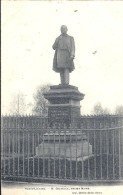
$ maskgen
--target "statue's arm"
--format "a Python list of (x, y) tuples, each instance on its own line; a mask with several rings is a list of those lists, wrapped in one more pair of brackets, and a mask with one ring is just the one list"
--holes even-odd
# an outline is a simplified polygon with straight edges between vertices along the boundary
[(74, 58), (75, 56), (75, 44), (74, 39), (75, 38), (71, 37), (71, 58)]
[(55, 51), (58, 47), (58, 41), (59, 39), (57, 37), (52, 47)]

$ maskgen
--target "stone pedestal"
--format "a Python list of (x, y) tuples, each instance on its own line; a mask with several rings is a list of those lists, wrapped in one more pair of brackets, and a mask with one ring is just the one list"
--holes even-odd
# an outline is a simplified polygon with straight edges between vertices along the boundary
[(59, 84), (61, 85), (51, 86), (49, 91), (43, 95), (49, 101), (48, 114), (49, 124), (50, 126), (58, 124), (61, 126), (65, 125), (68, 127), (71, 125), (76, 125), (77, 122), (79, 117), (80, 117), (80, 101), (84, 98), (84, 94), (83, 94), (79, 92), (77, 87), (65, 84), (66, 85), (63, 85)]
[(85, 134), (80, 132), (72, 131), (71, 130), (67, 131), (63, 130), (65, 131), (54, 131), (56, 132), (51, 131), (45, 134), (44, 134), (42, 143), (37, 147), (36, 148), (36, 156), (39, 156), (45, 158), (66, 159), (69, 160), (77, 160), (77, 161), (81, 160), (85, 160), (91, 156), (92, 156), (92, 145), (90, 145)]
[[(36, 156), (39, 156), (43, 158), (53, 158), (73, 160), (83, 160), (89, 158), (92, 154), (92, 147), (87, 140), (87, 139), (86, 135), (71, 128), (69, 128), (70, 126), (74, 127), (77, 126), (80, 116), (80, 101), (84, 98), (84, 94), (83, 94), (79, 92), (77, 87), (65, 84), (66, 85), (60, 84), (61, 85), (51, 86), (49, 91), (48, 92), (44, 94), (44, 96), (49, 102), (48, 112), (48, 116), (50, 131), (49, 131), (43, 135), (43, 139), (41, 144), (37, 147), (36, 148)], [(53, 127), (57, 128), (56, 129), (55, 131)]]

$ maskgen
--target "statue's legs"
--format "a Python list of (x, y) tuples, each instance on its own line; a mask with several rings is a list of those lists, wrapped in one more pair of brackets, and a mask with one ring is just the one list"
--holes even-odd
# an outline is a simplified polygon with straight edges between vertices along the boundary
[(64, 75), (65, 83), (68, 84), (69, 84), (69, 69), (64, 69)]
[(61, 84), (64, 84), (64, 71), (62, 69), (60, 72)]
[(62, 84), (69, 84), (69, 69), (64, 69), (60, 71), (61, 83)]

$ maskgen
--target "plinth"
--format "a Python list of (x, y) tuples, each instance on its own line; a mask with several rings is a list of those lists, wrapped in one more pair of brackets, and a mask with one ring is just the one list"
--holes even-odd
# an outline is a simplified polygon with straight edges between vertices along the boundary
[(65, 126), (68, 127), (71, 125), (76, 125), (80, 116), (80, 101), (84, 98), (84, 94), (83, 94), (79, 92), (77, 87), (65, 84), (61, 84), (59, 85), (51, 86), (49, 91), (43, 95), (49, 101), (48, 114), (49, 125), (51, 126), (55, 124), (55, 125), (57, 124), (61, 126), (63, 125), (67, 125)]
[(80, 161), (81, 160), (85, 160), (90, 157), (92, 156), (92, 145), (88, 142), (86, 134), (76, 130), (69, 129), (67, 129), (62, 130), (51, 130), (47, 133), (44, 134), (42, 143), (37, 147), (36, 148), (36, 156), (39, 156), (44, 158), (48, 158), (63, 159)]
[(80, 116), (80, 101), (84, 98), (84, 94), (83, 94), (79, 92), (77, 87), (65, 84), (66, 85), (60, 84), (61, 85), (51, 86), (49, 91), (43, 95), (49, 101), (48, 114), (48, 118), (49, 122), (50, 130), (47, 129), (48, 132), (43, 135), (42, 142), (37, 148), (36, 146), (36, 156), (43, 157), (41, 158), (46, 158), (74, 160), (78, 161), (79, 160), (85, 160), (91, 156), (92, 154), (92, 147), (88, 141), (86, 134), (82, 133), (81, 129), (79, 131), (75, 128), (73, 127), (77, 126)]

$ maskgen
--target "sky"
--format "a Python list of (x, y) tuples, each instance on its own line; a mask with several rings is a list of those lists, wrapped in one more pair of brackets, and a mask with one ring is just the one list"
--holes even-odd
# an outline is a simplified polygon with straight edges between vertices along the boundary
[(24, 114), (31, 113), (32, 105), (34, 104), (33, 95), (35, 93), (38, 86), (50, 83), (50, 85), (58, 85), (60, 82), (60, 75), (52, 70), (54, 51), (52, 47), (56, 37), (60, 35), (60, 26), (64, 24), (68, 26), (68, 34), (74, 37), (76, 50), (75, 53), (75, 70), (70, 75), (70, 85), (77, 86), (80, 92), (85, 94), (84, 100), (81, 101), (81, 114), (91, 114), (93, 107), (97, 102), (101, 102), (102, 106), (109, 108), (112, 113), (117, 105), (123, 105), (123, 10), (123, 1), (41, 1), (2, 1), (1, 34), (1, 70), (2, 74), (1, 83), (1, 95), (2, 114), (9, 113), (13, 105), (12, 102), (16, 100), (18, 94), (23, 94), (27, 106)]

